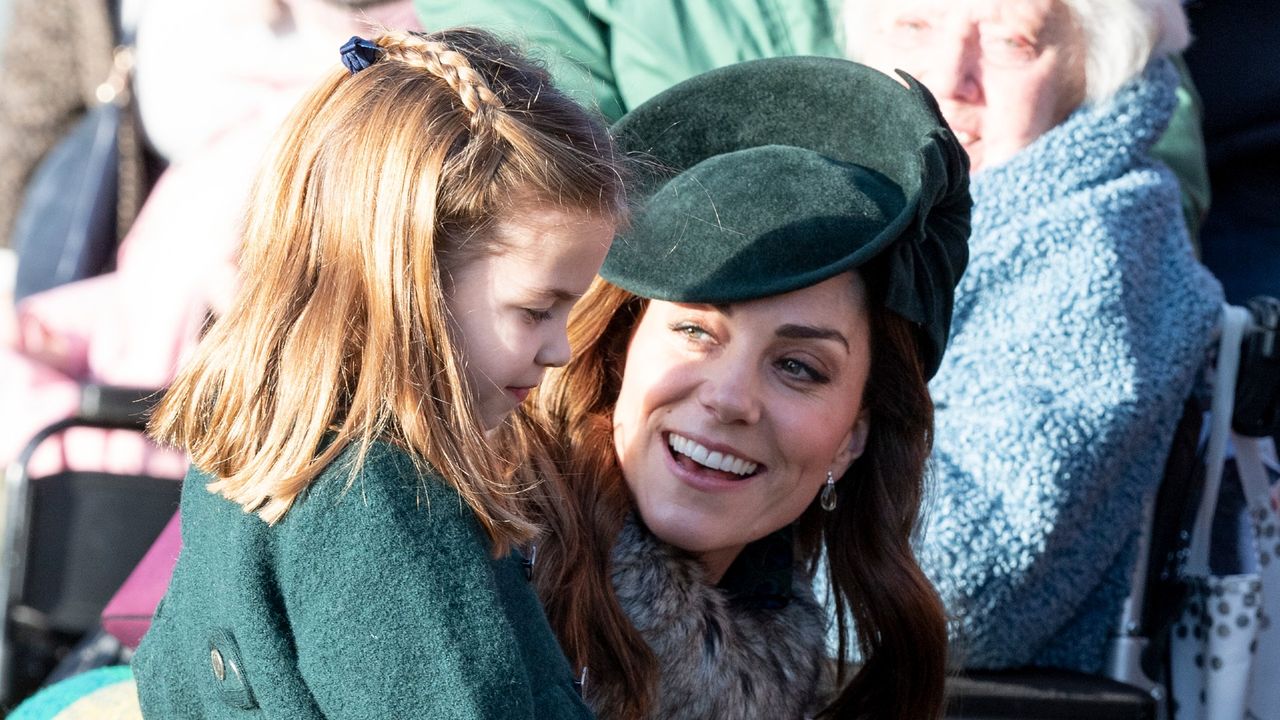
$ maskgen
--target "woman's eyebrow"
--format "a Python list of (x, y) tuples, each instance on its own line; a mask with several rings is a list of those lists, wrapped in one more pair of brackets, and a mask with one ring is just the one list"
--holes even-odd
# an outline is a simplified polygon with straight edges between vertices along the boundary
[(850, 344), (843, 334), (833, 329), (804, 325), (786, 324), (779, 327), (776, 333), (777, 336), (790, 339), (820, 339), (837, 341), (844, 346), (846, 353), (850, 351)]

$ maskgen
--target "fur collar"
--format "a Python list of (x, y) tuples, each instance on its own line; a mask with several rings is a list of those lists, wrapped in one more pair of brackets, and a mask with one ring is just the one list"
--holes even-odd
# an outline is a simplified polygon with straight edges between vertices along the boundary
[[(701, 566), (693, 557), (656, 539), (634, 515), (626, 524), (613, 551), (613, 583), (622, 607), (655, 653), (661, 674), (651, 717), (666, 720), (773, 718), (784, 720), (803, 717), (815, 700), (824, 654), (825, 618), (813, 595), (810, 576), (798, 565), (792, 566), (789, 534), (774, 536), (748, 547), (725, 578), (734, 588), (710, 585)], [(606, 683), (596, 688), (591, 699), (600, 718), (614, 718), (615, 690)], [(774, 579), (779, 569), (790, 579), (789, 587), (778, 587)]]

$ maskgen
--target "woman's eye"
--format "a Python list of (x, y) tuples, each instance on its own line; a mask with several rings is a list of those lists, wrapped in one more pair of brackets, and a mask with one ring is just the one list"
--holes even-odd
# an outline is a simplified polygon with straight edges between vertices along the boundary
[(1015, 63), (1034, 59), (1037, 54), (1036, 44), (1021, 35), (995, 34), (983, 40), (984, 52), (997, 62), (1010, 63)]
[(906, 18), (900, 18), (893, 22), (892, 29), (893, 33), (901, 40), (918, 40), (930, 30), (930, 25), (925, 19), (917, 17), (908, 17)]
[(783, 358), (776, 363), (776, 367), (786, 375), (790, 377), (813, 383), (822, 384), (829, 382), (829, 377), (815, 369), (809, 364), (794, 358)]
[(526, 307), (521, 309), (526, 315), (528, 320), (535, 323), (545, 322), (552, 318), (552, 310), (549, 308), (543, 309)]
[(681, 322), (669, 326), (671, 331), (682, 336), (691, 341), (702, 341), (710, 338), (710, 334), (703, 328), (693, 323)]

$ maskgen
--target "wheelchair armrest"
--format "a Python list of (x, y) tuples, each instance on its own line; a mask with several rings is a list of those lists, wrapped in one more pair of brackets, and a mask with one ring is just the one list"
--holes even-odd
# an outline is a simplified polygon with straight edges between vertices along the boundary
[(118, 423), (127, 428), (143, 428), (152, 411), (163, 395), (163, 389), (151, 388), (139, 388), (92, 384), (82, 385), (80, 405), (76, 417), (88, 425), (99, 423)]
[(27, 443), (14, 462), (14, 467), (24, 469), (40, 445), (47, 439), (72, 427), (88, 427), (144, 431), (151, 412), (163, 393), (163, 389), (147, 388), (132, 388), (93, 384), (82, 386), (81, 401), (76, 415), (55, 422), (41, 429)]
[(1024, 720), (1048, 720), (1056, 718), (1089, 718), (1093, 720), (1155, 720), (1157, 716), (1156, 702), (1150, 694), (1132, 686), (1103, 677), (1046, 668), (1021, 668), (999, 671), (972, 671), (948, 678), (948, 709), (945, 717), (960, 720), (995, 720), (1001, 718)]

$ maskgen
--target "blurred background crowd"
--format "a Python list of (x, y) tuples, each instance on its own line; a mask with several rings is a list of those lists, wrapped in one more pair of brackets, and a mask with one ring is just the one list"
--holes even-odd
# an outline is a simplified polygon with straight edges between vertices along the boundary
[[(1280, 5), (1239, 0), (1197, 0), (1185, 6), (1187, 25), (1161, 16), (1161, 2), (1134, 2), (1154, 28), (1139, 65), (1099, 91), (1094, 28), (1080, 28), (1082, 56), (1054, 67), (1058, 96), (1015, 91), (998, 112), (1030, 114), (1023, 128), (980, 124), (966, 108), (990, 103), (1028, 72), (1016, 46), (994, 48), (945, 12), (931, 29), (914, 16), (897, 18), (890, 39), (860, 30), (880, 27), (875, 2), (656, 2), (644, 4), (585, 0), (220, 0), (2, 0), (0, 18), (0, 463), (9, 463), (39, 427), (80, 411), (85, 384), (161, 389), (233, 291), (240, 207), (273, 131), (304, 89), (337, 61), (339, 44), (373, 25), (414, 28), (477, 24), (520, 34), (545, 60), (561, 82), (611, 120), (680, 80), (720, 65), (771, 55), (814, 54), (852, 57), (882, 69), (906, 68), (932, 90), (974, 159), (975, 257), (962, 286), (951, 350), (933, 390), (939, 403), (937, 537), (953, 543), (922, 552), (951, 609), (962, 607), (968, 657), (980, 667), (1037, 664), (1099, 671), (1099, 634), (1106, 631), (1125, 581), (1137, 505), (1156, 482), (1222, 299), (1239, 304), (1258, 294), (1280, 295), (1280, 36)], [(48, 441), (28, 465), (37, 476), (70, 468), (181, 477), (184, 458), (151, 446), (135, 432), (76, 429)], [(1123, 326), (1115, 342), (1093, 353), (1062, 326), (1076, 351), (1050, 365), (1044, 344), (1064, 341), (1016, 328), (1076, 316), (1086, 305)], [(80, 205), (57, 204), (89, 170), (49, 169), (59, 148), (84, 161), (91, 129), (110, 145), (106, 195), (78, 186)], [(1087, 132), (1115, 119), (1105, 112), (1116, 97), (1127, 97), (1151, 126), (1112, 128), (1135, 149), (1107, 169), (1087, 163), (1112, 147)], [(1062, 477), (1092, 476), (1090, 505), (1018, 515), (1008, 508), (1035, 493), (1068, 495)], [(1078, 214), (1077, 225), (1008, 227), (1033, 208), (1016, 206), (1020, 193)], [(1064, 381), (1099, 408), (1096, 428), (1053, 395)], [(1074, 541), (1081, 559), (1066, 576), (1036, 555)], [(1010, 376), (1039, 380), (992, 405), (966, 405), (970, 396), (996, 397)], [(1053, 250), (1011, 266), (1015, 242), (1040, 236)], [(1132, 200), (1130, 182), (1155, 188), (1115, 218), (1102, 205)], [(1114, 296), (1071, 284), (1106, 263), (1097, 283), (1114, 283)], [(999, 437), (1019, 451), (972, 456), (983, 437)], [(958, 549), (1001, 543), (1009, 550), (966, 563)], [(1112, 222), (1117, 230), (1071, 248), (1063, 239)], [(1050, 297), (1051, 314), (1030, 319), (1013, 309)], [(1039, 440), (1057, 431), (1075, 454), (1070, 461)], [(1070, 182), (1107, 191), (1063, 198)], [(1063, 1), (1027, 5), (1077, 9), (1098, 3)], [(1039, 473), (1046, 483), (1011, 486), (1007, 480)], [(988, 60), (984, 87), (964, 78)], [(1017, 597), (1020, 586), (1044, 581), (1048, 587)], [(1148, 351), (1161, 362), (1125, 364)], [(959, 24), (956, 37), (942, 35), (944, 20)], [(1097, 202), (1098, 212), (1083, 211), (1072, 202)], [(1103, 401), (1119, 385), (1130, 394)], [(1069, 176), (1084, 165), (1098, 176)], [(1183, 321), (1184, 336), (1164, 332)], [(1160, 439), (1143, 445), (1139, 429)], [(1007, 334), (993, 345), (993, 326)], [(1144, 322), (1153, 332), (1133, 339)]]

